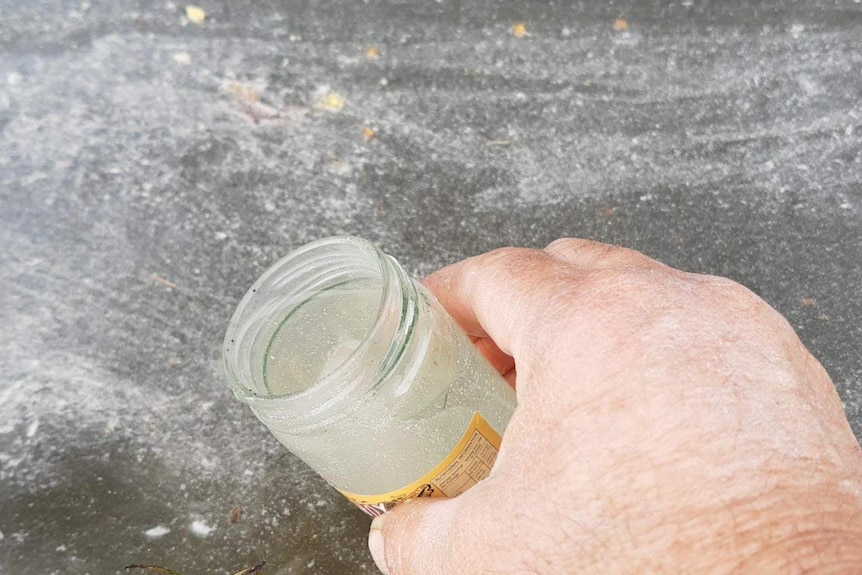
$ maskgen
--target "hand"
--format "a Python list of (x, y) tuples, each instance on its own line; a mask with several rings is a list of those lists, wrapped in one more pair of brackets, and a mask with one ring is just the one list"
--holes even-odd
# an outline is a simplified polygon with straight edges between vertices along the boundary
[(542, 250), (506, 248), (462, 261), (427, 277), (425, 284), (477, 343), (480, 350), (517, 386), (518, 406), (505, 433), (498, 459), (490, 477), (456, 499), (408, 501), (373, 522), (369, 543), (379, 568), (390, 575), (521, 573), (808, 573), (859, 573), (862, 568), (862, 457), (828, 374), (807, 351), (785, 319), (746, 288), (727, 279), (679, 272), (633, 251), (581, 240), (563, 239)]

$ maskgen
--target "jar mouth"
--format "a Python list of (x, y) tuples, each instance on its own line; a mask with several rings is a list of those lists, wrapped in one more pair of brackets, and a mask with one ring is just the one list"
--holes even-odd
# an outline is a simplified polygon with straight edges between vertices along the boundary
[[(245, 293), (229, 322), (223, 345), (223, 361), (228, 383), (235, 396), (255, 409), (278, 409), (280, 419), (296, 419), (300, 423), (309, 421), (339, 405), (349, 396), (369, 391), (368, 381), (377, 382), (378, 370), (393, 353), (390, 347), (377, 364), (367, 361), (373, 342), (392, 341), (394, 346), (399, 334), (404, 331), (404, 323), (412, 324), (412, 318), (404, 317), (409, 298), (404, 297), (403, 283), (390, 258), (364, 239), (348, 236), (337, 236), (317, 240), (292, 251), (265, 271)], [(369, 277), (379, 282), (379, 298), (374, 309), (373, 319), (358, 345), (338, 363), (298, 391), (272, 392), (267, 381), (266, 364), (271, 343), (283, 323), (304, 303), (348, 278)], [(401, 311), (394, 320), (389, 309)]]

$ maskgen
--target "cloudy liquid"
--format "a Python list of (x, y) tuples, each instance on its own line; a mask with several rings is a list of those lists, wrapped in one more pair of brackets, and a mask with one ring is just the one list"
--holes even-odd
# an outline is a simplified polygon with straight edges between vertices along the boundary
[[(338, 489), (358, 494), (381, 494), (406, 486), (437, 466), (461, 438), (475, 412), (479, 412), (498, 433), (502, 434), (515, 407), (515, 396), (510, 386), (487, 362), (434, 300), (420, 292), (419, 301), (425, 312), (399, 364), (382, 384), (326, 423), (293, 430), (268, 419), (267, 424), (276, 437)], [(316, 384), (321, 378), (336, 371), (368, 337), (380, 314), (397, 322), (399, 310), (380, 310), (381, 290), (379, 284), (365, 280), (347, 282), (314, 295), (282, 320), (267, 347), (264, 372), (267, 392), (273, 395), (297, 394)], [(374, 339), (356, 355), (359, 360), (372, 362), (370, 373), (393, 342)]]

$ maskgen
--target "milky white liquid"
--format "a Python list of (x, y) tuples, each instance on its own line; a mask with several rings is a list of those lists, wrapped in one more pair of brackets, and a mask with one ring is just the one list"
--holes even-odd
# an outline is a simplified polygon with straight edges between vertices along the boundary
[[(420, 292), (419, 298), (425, 312), (412, 339), (413, 343), (426, 341), (426, 345), (409, 347), (392, 375), (367, 396), (346, 406), (340, 414), (322, 424), (293, 429), (268, 418), (266, 423), (279, 440), (337, 488), (356, 494), (375, 495), (401, 488), (435, 468), (462, 437), (475, 411), (480, 413), (501, 435), (515, 407), (515, 395), (509, 385), (487, 362), (433, 299)], [(267, 348), (264, 370), (267, 392), (273, 395), (298, 394), (337, 369), (368, 336), (380, 314), (381, 287), (370, 280), (350, 281), (315, 295), (282, 319)], [(393, 342), (373, 340), (358, 357), (377, 363)], [(382, 310), (397, 322), (400, 311)]]

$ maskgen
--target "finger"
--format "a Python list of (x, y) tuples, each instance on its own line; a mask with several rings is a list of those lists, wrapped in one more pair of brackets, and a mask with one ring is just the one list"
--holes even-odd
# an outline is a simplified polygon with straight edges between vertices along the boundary
[(549, 244), (544, 250), (554, 258), (580, 268), (591, 269), (631, 268), (652, 269), (667, 266), (637, 251), (626, 248), (584, 239), (572, 238), (561, 238)]
[(448, 266), (425, 278), (423, 283), (470, 336), (490, 337), (504, 354), (518, 358), (524, 338), (529, 336), (532, 326), (541, 319), (549, 299), (560, 282), (570, 281), (572, 275), (578, 274), (577, 269), (553, 257), (545, 251), (520, 248), (501, 248)]
[(512, 370), (503, 375), (504, 378), (509, 384), (513, 389), (517, 389), (516, 381), (517, 375), (516, 369), (513, 368)]
[(482, 560), (478, 542), (483, 530), (469, 525), (481, 520), (481, 514), (470, 511), (465, 503), (468, 499), (463, 496), (450, 499), (417, 499), (406, 501), (373, 521), (369, 534), (369, 550), (380, 571), (386, 575), (453, 575), (463, 573), (484, 572), (483, 566), (470, 564)]
[(515, 365), (514, 358), (505, 353), (495, 344), (493, 340), (487, 337), (477, 337), (472, 339), (474, 345), (498, 373), (505, 377), (510, 372), (514, 369)]

